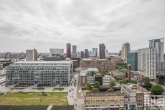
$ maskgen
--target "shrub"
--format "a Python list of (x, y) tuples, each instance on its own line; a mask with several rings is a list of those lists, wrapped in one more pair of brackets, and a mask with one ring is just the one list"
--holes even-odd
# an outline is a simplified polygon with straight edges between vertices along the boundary
[(129, 81), (133, 84), (137, 84), (137, 82), (138, 81), (134, 80)]
[(127, 84), (127, 81), (123, 79), (124, 80), (120, 80), (120, 84)]
[(112, 88), (110, 88), (106, 91), (109, 92), (114, 92), (114, 89)]

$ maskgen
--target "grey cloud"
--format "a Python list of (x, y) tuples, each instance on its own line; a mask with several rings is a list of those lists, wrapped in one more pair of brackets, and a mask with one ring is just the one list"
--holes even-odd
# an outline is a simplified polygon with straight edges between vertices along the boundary
[(165, 0), (143, 0), (135, 1), (129, 0), (125, 1), (121, 0), (104, 0), (106, 1), (98, 0), (69, 0), (65, 1), (61, 0), (37, 0), (33, 1), (25, 0), (0, 0), (0, 31), (1, 45), (0, 52), (9, 51), (24, 51), (27, 49), (35, 47), (42, 52), (48, 52), (50, 47), (55, 47), (66, 48), (66, 43), (69, 42), (78, 46), (79, 51), (83, 50), (86, 48), (90, 49), (93, 47), (98, 47), (100, 43), (105, 43), (107, 49), (111, 52), (118, 52), (121, 48), (122, 44), (126, 42), (130, 42), (132, 50), (148, 46), (148, 39), (159, 38), (164, 37), (165, 21), (165, 6), (164, 8)]

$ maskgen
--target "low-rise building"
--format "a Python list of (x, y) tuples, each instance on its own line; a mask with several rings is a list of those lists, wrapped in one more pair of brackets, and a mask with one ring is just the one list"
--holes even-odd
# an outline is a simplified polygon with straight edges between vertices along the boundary
[(80, 62), (80, 67), (83, 68), (97, 68), (102, 70), (109, 71), (109, 69), (113, 69), (117, 68), (113, 65), (112, 64), (109, 60), (105, 59), (82, 59), (81, 64)]
[(123, 79), (127, 76), (125, 74), (117, 70), (111, 70), (111, 72), (113, 76), (117, 76), (121, 78), (122, 79)]
[(111, 79), (110, 75), (104, 75), (102, 78), (102, 85), (105, 86), (109, 86), (110, 84), (110, 77)]
[(85, 86), (87, 82), (91, 82), (89, 83), (93, 84), (95, 83), (95, 73), (99, 72), (98, 71), (98, 69), (96, 68), (90, 68), (84, 69), (85, 68), (81, 69), (80, 74), (80, 81), (82, 86)]
[(144, 96), (148, 96), (152, 93), (148, 91), (144, 88), (134, 84), (129, 84), (131, 85), (122, 85), (121, 88), (121, 92), (125, 97), (125, 106), (129, 107), (128, 108), (128, 110), (132, 110), (136, 109), (140, 110), (144, 110), (147, 104), (149, 105), (149, 102), (146, 101), (146, 97)]
[(119, 63), (124, 63), (124, 61), (122, 59), (118, 58), (112, 58), (110, 61), (112, 64), (113, 65), (116, 67), (116, 64)]
[(100, 73), (96, 73), (95, 76), (95, 81), (101, 82), (100, 83), (101, 86), (102, 84), (102, 75)]
[(91, 82), (89, 83), (94, 84), (95, 82), (95, 74), (92, 72), (98, 72), (98, 69), (96, 68), (89, 68), (86, 70), (87, 82)]
[(86, 93), (85, 102), (85, 106), (86, 110), (110, 110), (108, 109), (112, 110), (110, 109), (117, 110), (126, 110), (126, 108), (124, 106), (124, 96), (119, 92), (88, 92), (90, 93)]

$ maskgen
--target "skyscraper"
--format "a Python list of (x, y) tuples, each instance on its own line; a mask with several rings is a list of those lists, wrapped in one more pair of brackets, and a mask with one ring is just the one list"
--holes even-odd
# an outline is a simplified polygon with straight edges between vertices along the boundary
[(26, 50), (26, 61), (37, 61), (37, 50), (35, 48), (32, 50)]
[(84, 51), (81, 51), (81, 58), (84, 58)]
[(164, 59), (164, 38), (159, 38), (161, 39), (155, 39), (149, 40), (149, 48), (155, 48), (156, 50), (156, 72), (159, 73), (165, 73), (164, 68), (165, 70)]
[(100, 59), (105, 59), (105, 44), (99, 44), (99, 55)]
[(77, 47), (78, 46), (74, 45), (72, 47), (72, 52), (73, 58), (77, 57), (76, 53), (77, 51)]
[(131, 51), (127, 53), (127, 64), (131, 64), (131, 70), (137, 71), (138, 69), (138, 51), (136, 49), (135, 51)]
[(26, 61), (33, 61), (33, 50), (26, 50)]
[(146, 48), (142, 49), (138, 49), (138, 71), (141, 71), (143, 75), (149, 77), (151, 79), (156, 79), (156, 49), (154, 48)]
[(124, 43), (122, 47), (121, 53), (122, 59), (126, 61), (127, 59), (127, 54), (130, 50), (130, 44), (127, 42), (128, 43)]
[(98, 49), (96, 48), (92, 48), (92, 55), (96, 57), (97, 57), (97, 53)]
[(37, 61), (38, 54), (36, 49), (34, 47), (33, 52), (33, 61)]
[(71, 43), (67, 43), (66, 46), (66, 56), (67, 58), (71, 58)]
[(88, 50), (89, 49), (85, 49), (85, 58), (88, 58), (89, 57)]
[(108, 58), (109, 56), (108, 50), (106, 48), (105, 53), (105, 57)]
[(50, 48), (50, 52), (49, 56), (52, 57), (53, 56), (64, 55), (64, 49), (56, 48)]

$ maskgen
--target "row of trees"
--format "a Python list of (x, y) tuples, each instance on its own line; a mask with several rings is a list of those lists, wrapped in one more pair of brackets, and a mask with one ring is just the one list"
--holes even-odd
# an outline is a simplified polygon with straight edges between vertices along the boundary
[[(99, 92), (100, 84), (100, 82), (99, 81), (95, 81), (94, 87), (93, 89), (93, 85), (89, 82), (87, 82), (87, 86), (91, 89), (92, 92)], [(109, 92), (114, 92), (114, 89), (112, 88), (110, 88), (106, 91)], [(112, 81), (110, 84), (112, 87), (116, 85), (116, 83)]]

